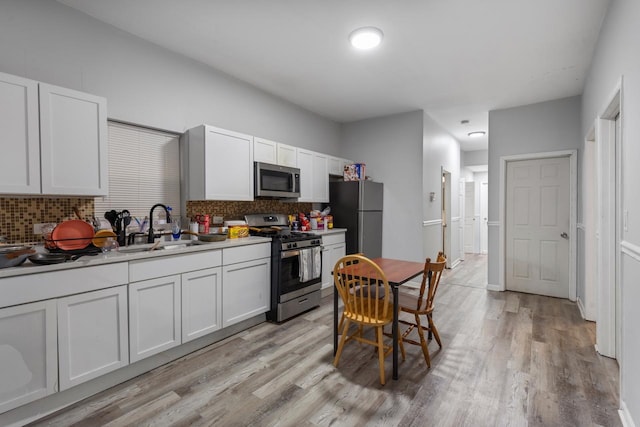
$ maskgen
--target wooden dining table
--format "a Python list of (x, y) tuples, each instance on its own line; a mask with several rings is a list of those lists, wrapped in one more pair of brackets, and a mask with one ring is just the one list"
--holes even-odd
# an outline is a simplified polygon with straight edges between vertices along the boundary
[[(393, 372), (392, 379), (398, 380), (398, 320), (399, 316), (398, 295), (398, 287), (415, 277), (423, 273), (424, 267), (424, 263), (386, 258), (373, 258), (372, 261), (382, 269), (392, 290), (393, 298), (393, 320), (392, 325), (393, 349), (392, 353), (393, 367)], [(338, 343), (338, 309), (339, 297), (338, 293), (334, 288), (334, 355), (336, 354)]]

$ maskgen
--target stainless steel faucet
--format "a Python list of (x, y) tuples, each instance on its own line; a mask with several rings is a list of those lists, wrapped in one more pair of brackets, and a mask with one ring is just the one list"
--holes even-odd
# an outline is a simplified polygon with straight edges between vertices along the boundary
[(150, 211), (149, 217), (148, 242), (149, 243), (153, 243), (155, 239), (155, 237), (153, 229), (153, 217), (154, 219), (153, 213), (155, 208), (157, 207), (161, 207), (165, 210), (166, 214), (166, 220), (167, 224), (171, 224), (171, 216), (169, 210), (165, 205), (159, 203), (152, 206), (152, 207)]

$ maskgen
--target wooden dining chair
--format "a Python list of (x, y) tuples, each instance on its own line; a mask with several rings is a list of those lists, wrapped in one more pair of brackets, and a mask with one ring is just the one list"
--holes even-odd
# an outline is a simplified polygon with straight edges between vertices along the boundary
[[(443, 252), (439, 252), (436, 262), (431, 262), (430, 258), (426, 258), (420, 289), (418, 295), (399, 290), (398, 295), (398, 302), (400, 311), (413, 314), (415, 321), (409, 321), (402, 319), (398, 322), (409, 326), (402, 334), (400, 338), (401, 343), (408, 343), (421, 346), (427, 366), (430, 368), (431, 364), (427, 340), (424, 335), (424, 331), (428, 331), (428, 341), (434, 336), (441, 349), (442, 343), (433, 319), (434, 302), (441, 276), (446, 264), (446, 257)], [(414, 329), (417, 330), (420, 340), (419, 342), (407, 337)], [(422, 316), (426, 317), (426, 324), (420, 321)]]
[[(342, 327), (341, 337), (334, 360), (334, 367), (338, 365), (345, 343), (352, 340), (376, 346), (378, 350), (380, 377), (381, 385), (385, 384), (384, 358), (392, 351), (392, 347), (384, 344), (383, 339), (383, 327), (393, 322), (393, 307), (390, 286), (384, 273), (374, 262), (362, 255), (348, 255), (338, 260), (334, 268), (334, 282), (338, 293), (343, 302), (343, 315), (344, 323)], [(375, 331), (375, 341), (364, 337), (363, 332), (364, 327), (373, 327)], [(353, 333), (349, 333), (350, 324), (354, 324), (359, 327)]]

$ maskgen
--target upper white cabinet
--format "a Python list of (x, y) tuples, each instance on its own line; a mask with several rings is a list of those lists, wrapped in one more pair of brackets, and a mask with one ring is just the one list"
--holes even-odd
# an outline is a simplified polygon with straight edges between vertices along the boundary
[(280, 143), (277, 143), (277, 164), (283, 166), (293, 167), (297, 167), (297, 149), (296, 147)]
[(11, 194), (32, 194), (98, 196), (108, 194), (107, 123), (106, 100), (100, 97), (5, 74), (0, 74), (0, 104), (2, 111), (0, 118), (0, 132), (3, 136), (0, 144), (3, 154), (0, 164), (0, 193)]
[(345, 165), (353, 164), (353, 161), (342, 158), (332, 157), (328, 157), (329, 165), (329, 174), (332, 175), (343, 176), (344, 168)]
[(105, 98), (47, 84), (39, 83), (41, 177), (43, 194), (70, 195), (108, 195), (108, 186), (107, 112)]
[(329, 202), (328, 163), (328, 156), (323, 154), (303, 149), (298, 149), (298, 166), (300, 169), (300, 186), (301, 192), (299, 202)]
[(261, 162), (273, 164), (277, 164), (277, 143), (269, 140), (257, 137), (254, 137), (253, 147), (254, 153), (254, 162)]
[(46, 396), (55, 392), (58, 376), (56, 314), (56, 301), (49, 300), (0, 309), (0, 392), (0, 413)]
[(254, 137), (254, 161), (258, 162), (262, 162), (284, 166), (293, 167), (297, 167), (297, 148), (293, 146), (257, 137)]
[(206, 125), (201, 125), (186, 132), (181, 139), (182, 176), (182, 199), (187, 200), (206, 200), (253, 201), (253, 137), (251, 136)]
[(129, 360), (128, 347), (127, 285), (110, 288), (66, 297), (58, 300), (59, 369), (60, 373), (60, 390), (64, 390), (127, 365)]
[(33, 194), (40, 194), (40, 173), (38, 107), (38, 86), (37, 82), (8, 74), (0, 73), (0, 134), (0, 149), (3, 153), (0, 162), (0, 193)]

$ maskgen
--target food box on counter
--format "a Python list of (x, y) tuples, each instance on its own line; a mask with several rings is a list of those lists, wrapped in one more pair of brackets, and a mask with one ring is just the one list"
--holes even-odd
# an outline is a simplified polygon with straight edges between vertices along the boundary
[(228, 237), (231, 239), (238, 238), (249, 237), (249, 229), (247, 223), (244, 221), (237, 220), (239, 221), (225, 221), (224, 224), (225, 227), (228, 227)]
[(344, 178), (344, 181), (356, 181), (365, 179), (365, 163), (354, 163), (356, 164), (345, 165), (343, 174)]

